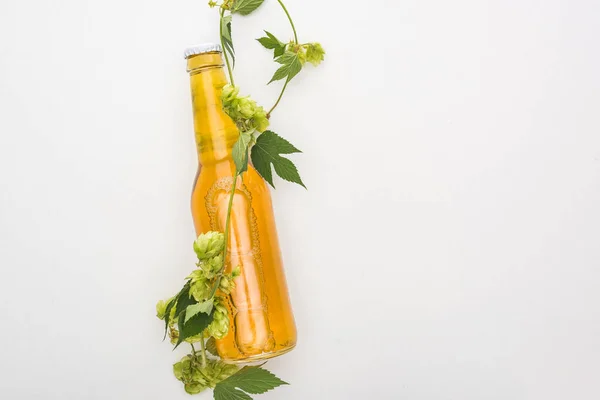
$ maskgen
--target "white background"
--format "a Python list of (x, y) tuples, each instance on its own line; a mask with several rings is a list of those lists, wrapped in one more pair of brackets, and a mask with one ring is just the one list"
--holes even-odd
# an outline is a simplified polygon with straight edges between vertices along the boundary
[[(355, 1), (289, 0), (302, 42), (320, 40), (328, 52), (326, 62), (316, 70), (309, 66), (292, 84), (271, 126), (305, 152), (294, 157), (309, 190), (278, 181), (274, 201), (290, 288), (300, 334), (297, 350), (268, 364), (271, 369), (293, 385), (256, 398), (269, 399), (547, 400), (600, 398), (600, 115), (600, 2), (592, 0), (455, 0)], [(181, 52), (187, 45), (217, 40), (217, 14), (202, 1), (112, 0), (0, 1), (0, 397), (4, 399), (188, 399), (171, 372), (171, 365), (181, 354), (162, 341), (161, 323), (155, 318), (154, 303), (174, 293), (194, 264), (189, 196), (196, 169), (188, 78)], [(259, 13), (233, 22), (238, 55), (237, 82), (262, 104), (271, 105), (281, 85), (265, 86), (276, 67), (255, 40), (263, 27), (287, 40), (292, 32), (275, 0), (268, 0)]]

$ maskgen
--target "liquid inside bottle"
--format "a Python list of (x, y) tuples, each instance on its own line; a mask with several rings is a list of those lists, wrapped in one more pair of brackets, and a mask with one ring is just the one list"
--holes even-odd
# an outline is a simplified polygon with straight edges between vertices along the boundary
[(195, 228), (198, 234), (213, 230), (224, 232), (230, 193), (235, 190), (231, 215), (226, 265), (226, 273), (239, 266), (242, 274), (235, 279), (235, 287), (228, 299), (230, 326), (228, 335), (217, 342), (217, 349), (222, 359), (228, 362), (245, 362), (270, 358), (290, 351), (296, 345), (296, 329), (288, 293), (276, 230), (270, 193), (266, 183), (251, 165), (233, 187), (235, 167), (231, 154), (232, 148), (239, 135), (236, 125), (223, 111), (220, 97), (223, 86), (227, 83), (220, 51), (214, 47), (209, 51), (196, 50), (187, 53), (188, 70), (190, 74), (195, 133), (199, 162), (199, 167), (193, 189), (191, 205)]

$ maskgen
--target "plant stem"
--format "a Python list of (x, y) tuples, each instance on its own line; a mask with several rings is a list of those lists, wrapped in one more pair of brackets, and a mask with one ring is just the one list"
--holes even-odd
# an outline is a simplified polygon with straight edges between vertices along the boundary
[(279, 3), (286, 14), (287, 16), (293, 31), (294, 35), (294, 40), (297, 45), (298, 43), (298, 39), (296, 30), (292, 19), (287, 9), (281, 0), (278, 0)]
[(289, 79), (286, 79), (286, 81), (276, 102), (265, 116), (269, 119), (271, 115), (272, 111), (273, 112), (280, 102), (286, 89), (289, 82)]
[[(237, 181), (239, 175), (237, 171), (234, 175), (233, 180), (231, 192), (229, 200), (227, 212), (225, 229), (224, 236), (224, 241), (225, 245), (223, 253), (224, 267), (226, 263), (227, 250), (228, 244), (229, 234), (231, 219), (231, 212), (235, 193)], [(224, 268), (220, 271), (222, 272)]]
[[(283, 0), (278, 0), (278, 2), (281, 6), (285, 13), (289, 21), (293, 31), (295, 44), (298, 45), (298, 38), (296, 29), (290, 14), (282, 1)], [(272, 112), (273, 112), (280, 102), (286, 89), (289, 82), (289, 78), (285, 83), (276, 102), (272, 107), (267, 114), (267, 118), (270, 118)]]
[(200, 342), (201, 346), (202, 367), (205, 368), (207, 363), (206, 355), (206, 351), (204, 339), (203, 338)]
[(216, 292), (219, 287), (222, 276), (222, 272), (224, 271), (227, 261), (226, 261), (229, 236), (230, 225), (231, 221), (231, 213), (237, 182), (238, 177), (239, 175), (237, 170), (233, 177), (233, 180), (231, 192), (229, 200), (226, 218), (226, 222), (224, 234), (224, 240), (225, 246), (223, 252), (223, 264), (220, 271), (219, 270), (219, 275), (212, 289), (209, 299), (213, 298), (215, 296)]
[(220, 18), (220, 33), (219, 31), (220, 36), (221, 46), (228, 70), (231, 85), (234, 86), (234, 79), (232, 70), (227, 52), (224, 44), (223, 33), (222, 35), (223, 29), (223, 19), (224, 17), (225, 9), (221, 9)]

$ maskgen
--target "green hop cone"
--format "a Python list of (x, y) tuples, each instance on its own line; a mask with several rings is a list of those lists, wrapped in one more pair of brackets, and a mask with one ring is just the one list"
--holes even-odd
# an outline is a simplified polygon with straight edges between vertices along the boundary
[(233, 280), (241, 275), (241, 268), (242, 267), (238, 266), (232, 271), (231, 276)]
[(191, 284), (190, 289), (190, 293), (196, 301), (201, 302), (207, 300), (211, 293), (211, 287), (210, 283), (206, 280), (199, 280)]
[(171, 344), (175, 345), (176, 344), (177, 344), (179, 337), (179, 331), (172, 325), (170, 326), (169, 327), (169, 336)]
[(238, 366), (226, 364), (218, 360), (208, 360), (204, 368), (199, 360), (193, 361), (192, 356), (188, 355), (173, 365), (173, 373), (178, 380), (184, 383), (184, 387), (187, 393), (192, 394), (197, 394), (208, 388), (214, 388), (220, 382), (235, 374), (238, 370)]
[(199, 260), (203, 260), (209, 258), (215, 257), (224, 250), (224, 237), (223, 233), (211, 231), (203, 234), (200, 234), (194, 243), (193, 247), (196, 254)]
[(266, 113), (263, 107), (261, 106), (262, 107), (257, 107), (256, 111), (252, 119), (253, 125), (256, 130), (261, 133), (265, 131), (269, 126), (269, 121), (266, 115)]
[(311, 43), (307, 46), (306, 51), (306, 60), (315, 66), (318, 66), (324, 59), (325, 52), (323, 48), (320, 43)]
[(257, 106), (256, 102), (249, 98), (250, 97), (240, 98), (237, 104), (237, 110), (239, 113), (239, 115), (246, 119), (252, 118), (256, 112)]
[(226, 84), (223, 88), (221, 97), (224, 104), (229, 103), (230, 103), (234, 100), (237, 99), (239, 92), (239, 88), (230, 84)]
[(217, 256), (207, 259), (201, 262), (199, 266), (204, 273), (204, 276), (209, 280), (214, 278), (216, 274), (220, 271), (223, 265), (223, 255), (221, 254)]
[(193, 382), (188, 384), (184, 384), (184, 388), (186, 392), (187, 393), (191, 395), (200, 393), (205, 390), (207, 389), (207, 387), (203, 385), (198, 383)]
[(297, 54), (299, 60), (303, 67), (307, 60), (306, 49), (305, 47), (299, 47)]
[(156, 308), (157, 316), (160, 320), (164, 320), (166, 311), (167, 302), (166, 302), (162, 300), (158, 300), (160, 301), (156, 304)]
[(220, 281), (220, 285), (219, 288), (224, 294), (229, 295), (234, 287), (234, 284), (231, 278), (227, 276), (223, 276)]
[(220, 297), (216, 297), (213, 316), (213, 320), (207, 329), (210, 335), (217, 339), (221, 339), (225, 337), (228, 333), (229, 329), (229, 320), (228, 311), (224, 304), (224, 300)]
[(224, 110), (227, 114), (235, 123), (241, 131), (246, 132), (256, 129), (257, 131), (262, 132), (268, 128), (269, 124), (264, 108), (258, 104), (248, 96), (244, 97), (239, 97), (239, 88), (228, 84), (223, 87), (221, 98)]
[[(165, 301), (161, 300), (156, 304), (156, 308), (157, 316), (160, 320), (164, 320), (167, 306), (170, 302), (174, 300), (174, 297), (172, 297)], [(173, 317), (174, 309), (176, 307), (172, 307), (171, 314), (171, 318)]]

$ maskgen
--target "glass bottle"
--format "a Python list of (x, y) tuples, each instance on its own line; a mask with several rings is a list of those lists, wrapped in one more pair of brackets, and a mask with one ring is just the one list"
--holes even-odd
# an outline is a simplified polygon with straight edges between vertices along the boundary
[[(296, 329), (281, 258), (270, 193), (266, 183), (250, 164), (248, 170), (237, 179), (230, 221), (226, 268), (226, 273), (237, 266), (241, 267), (241, 275), (235, 279), (235, 288), (228, 298), (230, 325), (228, 336), (217, 341), (217, 349), (222, 359), (229, 362), (244, 362), (271, 358), (292, 350), (296, 343)], [(200, 234), (211, 230), (224, 232), (227, 210), (235, 172), (235, 165), (232, 158), (232, 148), (239, 135), (236, 125), (223, 111), (221, 97), (222, 88), (227, 83), (220, 45), (203, 45), (186, 50), (187, 69), (190, 74), (195, 134), (199, 165), (193, 189), (191, 205), (196, 232)]]

